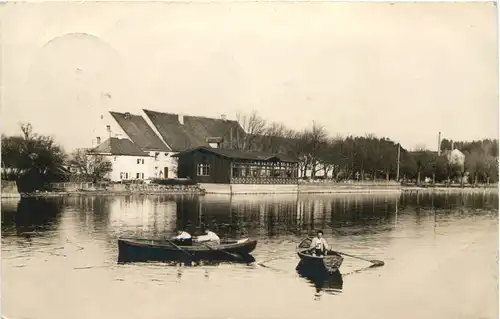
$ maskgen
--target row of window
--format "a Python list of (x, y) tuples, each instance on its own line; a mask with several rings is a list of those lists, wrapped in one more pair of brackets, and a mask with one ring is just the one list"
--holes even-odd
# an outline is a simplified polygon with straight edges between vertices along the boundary
[[(241, 177), (262, 177), (285, 178), (297, 178), (298, 174), (297, 170), (275, 167), (266, 167), (244, 166), (234, 165), (232, 168), (232, 178)], [(202, 163), (197, 165), (197, 176), (210, 176), (210, 164)]]
[[(144, 164), (144, 159), (137, 159), (137, 164)], [(155, 153), (155, 160), (158, 160), (158, 157), (160, 153)], [(114, 156), (113, 159), (115, 161), (117, 160), (117, 156)], [(168, 153), (164, 153), (166, 154), (164, 155), (168, 157)]]
[(256, 161), (254, 162), (249, 162), (245, 163), (240, 162), (232, 163), (233, 168), (234, 167), (263, 167), (282, 168), (295, 168), (299, 165), (297, 163), (279, 162), (260, 162)]
[(262, 177), (285, 178), (290, 178), (297, 177), (297, 171), (288, 169), (282, 169), (263, 167), (255, 168), (257, 167), (233, 167), (232, 172), (232, 178), (239, 177)]
[[(129, 179), (129, 175), (130, 177), (130, 178), (134, 175), (127, 173), (129, 172), (121, 172), (120, 175), (120, 179), (125, 179), (125, 180)], [(136, 173), (136, 179), (144, 179), (144, 173)]]

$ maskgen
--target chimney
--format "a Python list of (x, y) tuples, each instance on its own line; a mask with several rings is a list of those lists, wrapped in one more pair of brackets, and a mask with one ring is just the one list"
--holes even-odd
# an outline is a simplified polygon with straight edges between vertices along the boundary
[(226, 115), (224, 114), (222, 114), (220, 118), (224, 121), (228, 120), (227, 119)]
[(438, 135), (438, 148), (437, 153), (438, 151), (438, 156), (442, 155), (441, 154), (441, 132), (439, 132)]
[(101, 139), (98, 135), (98, 137), (96, 137), (96, 141), (97, 145), (100, 145), (101, 143)]
[(127, 112), (124, 114), (124, 118), (128, 120), (129, 118), (130, 120), (130, 114), (131, 113)]
[(230, 130), (229, 146), (229, 148), (231, 148), (232, 150), (233, 146), (233, 127), (231, 127)]
[(106, 125), (106, 129), (109, 135), (109, 138), (111, 138), (111, 129), (110, 125)]
[(181, 125), (185, 124), (184, 123), (184, 115), (182, 114), (178, 114), (178, 120)]

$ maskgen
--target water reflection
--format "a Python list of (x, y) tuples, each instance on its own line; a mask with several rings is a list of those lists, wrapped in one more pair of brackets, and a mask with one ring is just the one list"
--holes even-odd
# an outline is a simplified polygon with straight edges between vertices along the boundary
[(57, 229), (61, 219), (62, 211), (62, 199), (47, 199), (25, 198), (17, 201), (5, 200), (1, 200), (2, 233), (2, 237), (13, 235), (27, 237), (40, 236), (45, 232)]
[[(317, 316), (331, 315), (331, 307), (324, 303), (319, 305), (308, 298), (314, 295), (322, 301), (334, 301), (337, 315), (364, 318), (383, 318), (388, 300), (420, 318), (455, 318), (468, 311), (466, 305), (476, 298), (483, 302), (476, 317), (495, 317), (491, 306), (497, 302), (497, 288), (492, 278), (498, 278), (497, 246), (498, 230), (498, 193), (464, 194), (425, 194), (369, 194), (250, 196), (91, 196), (42, 199), (24, 199), (12, 202), (2, 201), (2, 309), (9, 318), (68, 318), (107, 317), (111, 318), (160, 317), (167, 313), (173, 317), (197, 318), (209, 315), (223, 318), (234, 317), (249, 301), (243, 295), (252, 296), (253, 316), (266, 318), (278, 313), (283, 317), (308, 318), (314, 311)], [(253, 237), (259, 241), (253, 254), (257, 262), (252, 266), (228, 263), (201, 263), (190, 266), (160, 263), (117, 264), (118, 255), (117, 236), (154, 238), (173, 235), (176, 228), (187, 227), (195, 234), (201, 224), (209, 224), (222, 237)], [(340, 272), (329, 276), (319, 275), (297, 266), (296, 244), (307, 234), (313, 234), (318, 227), (322, 229), (330, 245), (336, 250), (371, 260), (376, 259), (385, 261), (385, 266), (356, 272), (370, 263), (352, 258), (345, 258)], [(187, 298), (199, 305), (188, 310), (179, 307)], [(420, 306), (423, 297), (426, 304), (451, 305), (442, 309)], [(405, 318), (405, 313), (395, 315), (390, 318)], [(176, 291), (166, 298), (165, 291)], [(457, 285), (456, 273), (462, 278)], [(357, 307), (362, 299), (364, 307)], [(290, 301), (298, 307), (289, 307)]]
[(343, 277), (339, 270), (332, 273), (319, 269), (306, 266), (301, 260), (296, 267), (296, 271), (300, 277), (305, 278), (314, 287), (315, 291), (315, 299), (319, 300), (321, 296), (321, 292), (323, 291), (333, 295), (337, 294), (342, 292), (343, 286)]
[[(175, 229), (183, 228), (194, 234), (199, 233), (202, 225), (208, 225), (218, 233), (221, 238), (231, 238), (252, 237), (269, 239), (288, 236), (299, 237), (310, 234), (314, 229), (322, 228), (327, 236), (365, 236), (382, 232), (389, 232), (401, 222), (413, 217), (417, 226), (432, 219), (435, 223), (450, 218), (458, 218), (465, 213), (481, 215), (485, 209), (492, 209), (498, 215), (498, 195), (486, 193), (477, 195), (463, 194), (446, 194), (438, 196), (426, 193), (408, 195), (390, 194), (368, 195), (352, 194), (325, 195), (225, 196), (216, 195), (196, 196), (134, 196), (112, 197), (105, 196), (71, 197), (44, 199), (33, 199), (23, 198), (17, 204), (2, 200), (2, 236), (20, 235), (33, 233), (40, 234), (47, 231), (56, 231), (63, 221), (64, 226), (114, 240), (119, 236), (164, 237), (174, 233)], [(439, 218), (434, 212), (439, 211)], [(66, 217), (62, 221), (62, 213)]]

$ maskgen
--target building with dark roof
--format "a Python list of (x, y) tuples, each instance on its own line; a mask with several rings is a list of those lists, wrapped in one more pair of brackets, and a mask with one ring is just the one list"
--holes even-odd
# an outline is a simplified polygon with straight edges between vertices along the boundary
[(224, 115), (219, 119), (160, 112), (149, 110), (144, 110), (144, 112), (161, 137), (172, 150), (177, 152), (196, 147), (201, 146), (219, 148), (229, 148), (237, 142), (239, 138), (243, 138), (245, 132), (238, 122), (233, 120), (227, 120)]
[(137, 146), (143, 151), (148, 153), (152, 158), (150, 171), (152, 175), (147, 177), (156, 178), (176, 178), (176, 161), (171, 157), (174, 153), (161, 137), (155, 130), (153, 126), (148, 123), (145, 117), (127, 112), (123, 113), (115, 112), (109, 112), (121, 129), (130, 139)]
[(141, 149), (147, 152), (152, 151), (167, 152), (171, 150), (160, 138), (141, 115), (138, 115), (129, 113), (109, 112), (131, 141)]
[(288, 184), (298, 184), (298, 160), (287, 155), (259, 152), (245, 152), (229, 149), (212, 148), (204, 146), (200, 146), (180, 152), (173, 156), (178, 157), (178, 176), (181, 178), (188, 178), (201, 183), (228, 184), (269, 184), (273, 185)]
[(139, 179), (144, 179), (150, 177), (151, 173), (151, 161), (154, 160), (150, 155), (142, 150), (129, 139), (123, 138), (111, 137), (99, 145), (88, 152), (88, 156), (102, 156), (107, 159), (112, 163), (112, 171), (108, 176), (111, 181), (117, 181)]

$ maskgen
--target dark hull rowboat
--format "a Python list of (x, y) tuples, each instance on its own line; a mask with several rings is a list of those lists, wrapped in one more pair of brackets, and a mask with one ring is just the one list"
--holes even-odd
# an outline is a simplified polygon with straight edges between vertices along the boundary
[(343, 279), (342, 275), (339, 270), (334, 272), (320, 271), (307, 267), (302, 260), (301, 260), (297, 266), (296, 269), (298, 275), (303, 278), (314, 284), (317, 290), (325, 289), (331, 292), (339, 292), (343, 287)]
[(258, 241), (247, 239), (221, 241), (221, 245), (206, 244), (208, 243), (201, 244), (194, 242), (190, 246), (173, 245), (170, 241), (154, 239), (128, 238), (119, 238), (118, 241), (119, 254), (118, 259), (121, 261), (197, 261), (201, 260), (214, 261), (230, 261), (235, 260), (238, 255), (244, 259), (252, 259), (249, 255), (256, 247)]
[(328, 251), (326, 256), (314, 256), (310, 247), (312, 240), (311, 238), (307, 237), (300, 242), (297, 246), (297, 253), (302, 262), (302, 266), (314, 270), (321, 271), (325, 271), (329, 273), (333, 273), (339, 270), (343, 262), (343, 257), (335, 251)]

